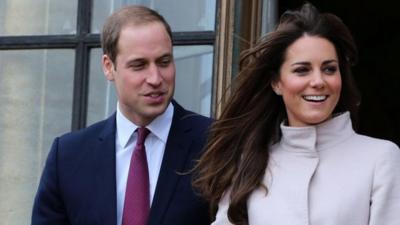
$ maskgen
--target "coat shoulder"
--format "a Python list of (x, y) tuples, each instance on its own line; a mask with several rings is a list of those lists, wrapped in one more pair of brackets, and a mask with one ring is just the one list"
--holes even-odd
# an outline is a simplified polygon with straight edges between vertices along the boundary
[(204, 132), (208, 131), (209, 128), (213, 121), (213, 119), (185, 109), (177, 103), (178, 102), (173, 101), (174, 107), (174, 116), (173, 123), (178, 123), (182, 125), (184, 125), (188, 128), (195, 131)]

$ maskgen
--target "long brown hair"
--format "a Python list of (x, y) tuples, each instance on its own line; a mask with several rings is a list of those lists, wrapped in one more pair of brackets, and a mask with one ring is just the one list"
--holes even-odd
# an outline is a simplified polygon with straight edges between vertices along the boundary
[(195, 167), (195, 176), (193, 184), (200, 194), (210, 202), (212, 216), (215, 216), (218, 204), (224, 194), (229, 190), (230, 198), (228, 217), (233, 224), (240, 225), (248, 225), (247, 200), (252, 191), (260, 187), (264, 187), (267, 194), (268, 188), (261, 183), (269, 160), (269, 146), (281, 139), (280, 124), (286, 117), (286, 112), (282, 98), (276, 95), (271, 88), (271, 83), (279, 78), (280, 68), (285, 58), (286, 50), (291, 44), (304, 35), (324, 37), (335, 45), (338, 56), (342, 79), (342, 94), (334, 112), (349, 111), (354, 119), (360, 99), (349, 69), (356, 59), (357, 51), (352, 37), (348, 29), (337, 16), (328, 13), (320, 14), (316, 8), (307, 2), (300, 10), (285, 12), (281, 17), (280, 22), (275, 31), (269, 33), (252, 48), (243, 53), (241, 59), (241, 71), (236, 78), (232, 93), (220, 117), (212, 126), (206, 150)]

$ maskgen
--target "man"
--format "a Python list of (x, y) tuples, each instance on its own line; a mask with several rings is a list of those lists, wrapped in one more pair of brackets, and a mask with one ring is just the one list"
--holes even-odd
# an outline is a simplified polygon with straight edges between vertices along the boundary
[[(175, 68), (173, 56), (171, 30), (163, 17), (153, 10), (140, 6), (128, 6), (112, 14), (105, 23), (101, 39), (104, 54), (102, 60), (104, 73), (107, 79), (115, 83), (118, 99), (117, 112), (107, 119), (80, 131), (67, 134), (55, 139), (47, 160), (35, 199), (32, 216), (32, 225), (59, 225), (63, 224), (74, 225), (128, 225), (132, 224), (149, 225), (204, 225), (209, 223), (207, 204), (196, 195), (191, 186), (191, 177), (188, 173), (203, 147), (206, 137), (206, 132), (211, 120), (184, 109), (172, 99), (175, 82)], [(145, 160), (140, 162), (134, 156), (136, 152), (146, 152), (139, 157)], [(139, 133), (146, 129), (150, 131), (146, 138)]]

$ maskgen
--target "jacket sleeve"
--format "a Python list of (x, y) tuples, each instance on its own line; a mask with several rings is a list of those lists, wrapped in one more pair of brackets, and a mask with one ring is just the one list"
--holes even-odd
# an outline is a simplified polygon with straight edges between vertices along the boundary
[(60, 188), (58, 182), (58, 171), (57, 167), (58, 161), (57, 157), (59, 140), (57, 137), (53, 143), (53, 144), (47, 159), (38, 188), (34, 201), (31, 220), (31, 225), (67, 225), (69, 224), (63, 202), (60, 191)]
[(382, 157), (377, 162), (374, 175), (371, 200), (370, 219), (369, 225), (398, 225), (400, 220), (400, 150), (394, 143), (389, 143), (390, 145), (388, 149), (384, 149)]

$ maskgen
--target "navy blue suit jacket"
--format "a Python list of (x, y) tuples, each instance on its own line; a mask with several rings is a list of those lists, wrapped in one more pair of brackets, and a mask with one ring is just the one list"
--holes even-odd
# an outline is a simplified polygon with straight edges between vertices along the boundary
[[(115, 142), (116, 124), (114, 115), (109, 118), (82, 130), (64, 135), (55, 140), (48, 156), (35, 199), (32, 214), (32, 225), (116, 225), (117, 221), (116, 214), (116, 169)], [(198, 158), (206, 140), (206, 134), (211, 121), (210, 119), (185, 110), (174, 101), (174, 114), (170, 132), (168, 138), (150, 214), (148, 225), (210, 225), (208, 205), (195, 194), (191, 185), (191, 176), (179, 174), (191, 169), (196, 158)]]

